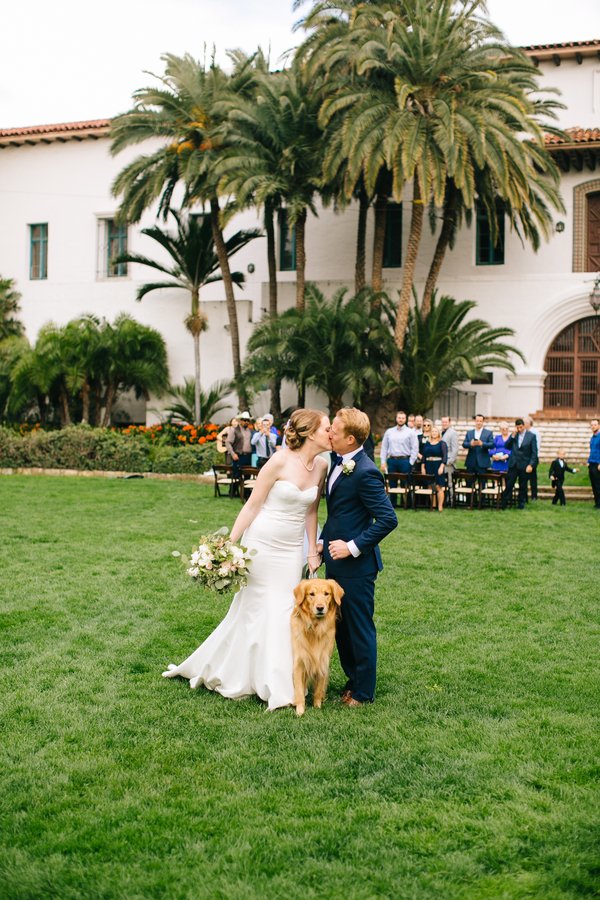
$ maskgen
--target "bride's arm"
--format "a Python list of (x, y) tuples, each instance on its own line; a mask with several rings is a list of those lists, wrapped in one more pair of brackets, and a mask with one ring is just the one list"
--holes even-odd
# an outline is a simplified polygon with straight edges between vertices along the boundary
[(267, 496), (273, 485), (278, 478), (283, 465), (280, 455), (274, 455), (269, 460), (259, 471), (255, 485), (249, 498), (238, 515), (231, 530), (230, 539), (235, 542), (239, 541), (245, 531), (255, 518), (262, 507)]
[(307, 559), (309, 567), (311, 570), (316, 570), (319, 566), (321, 553), (317, 548), (318, 512), (320, 500), (328, 468), (327, 463), (324, 462), (320, 476), (317, 496), (315, 502), (309, 508), (306, 515), (306, 529), (308, 540), (308, 550)]

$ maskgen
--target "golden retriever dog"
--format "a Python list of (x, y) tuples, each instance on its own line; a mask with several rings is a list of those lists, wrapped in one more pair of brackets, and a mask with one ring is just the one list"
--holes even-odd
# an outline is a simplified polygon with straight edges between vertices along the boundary
[(298, 717), (305, 713), (305, 700), (309, 682), (313, 683), (313, 706), (320, 709), (326, 693), (329, 676), (329, 668), (335, 640), (336, 618), (344, 592), (335, 580), (314, 578), (301, 581), (294, 589), (295, 605), (291, 617), (291, 627), (293, 662), (294, 703)]

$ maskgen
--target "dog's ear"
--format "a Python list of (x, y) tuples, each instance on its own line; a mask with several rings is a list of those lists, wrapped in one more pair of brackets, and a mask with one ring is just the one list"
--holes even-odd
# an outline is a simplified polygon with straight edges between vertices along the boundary
[(333, 595), (335, 603), (339, 606), (341, 605), (341, 601), (345, 593), (343, 589), (335, 580), (329, 579), (328, 582), (331, 588)]
[(295, 601), (296, 606), (300, 606), (304, 599), (306, 591), (307, 584), (308, 584), (307, 580), (302, 580), (293, 590)]

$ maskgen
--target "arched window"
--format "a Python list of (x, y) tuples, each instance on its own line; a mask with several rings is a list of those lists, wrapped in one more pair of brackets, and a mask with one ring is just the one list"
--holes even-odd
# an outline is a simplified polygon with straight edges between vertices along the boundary
[(551, 345), (547, 355), (544, 367), (547, 373), (544, 388), (544, 410), (555, 414), (562, 412), (570, 414), (575, 413), (582, 416), (597, 413), (600, 408), (600, 317), (592, 316), (573, 323), (559, 333)]
[(573, 272), (600, 272), (600, 179), (596, 179), (574, 187), (574, 247)]

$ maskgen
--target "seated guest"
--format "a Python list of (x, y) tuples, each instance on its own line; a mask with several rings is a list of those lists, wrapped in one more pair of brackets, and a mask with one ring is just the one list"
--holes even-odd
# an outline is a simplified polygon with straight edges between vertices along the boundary
[(492, 471), (504, 474), (508, 471), (508, 463), (511, 451), (506, 448), (506, 442), (510, 436), (510, 429), (506, 420), (499, 423), (500, 433), (494, 436), (494, 447), (489, 452)]
[(468, 430), (462, 445), (468, 451), (465, 463), (467, 471), (476, 474), (483, 474), (488, 470), (490, 465), (489, 452), (494, 446), (494, 437), (492, 431), (484, 427), (485, 417), (479, 413), (475, 417), (475, 428)]
[(444, 505), (444, 497), (447, 480), (445, 470), (448, 450), (447, 445), (442, 439), (441, 430), (437, 425), (433, 425), (430, 430), (430, 439), (423, 444), (422, 453), (422, 474), (435, 475), (435, 493), (432, 505), (441, 512)]

